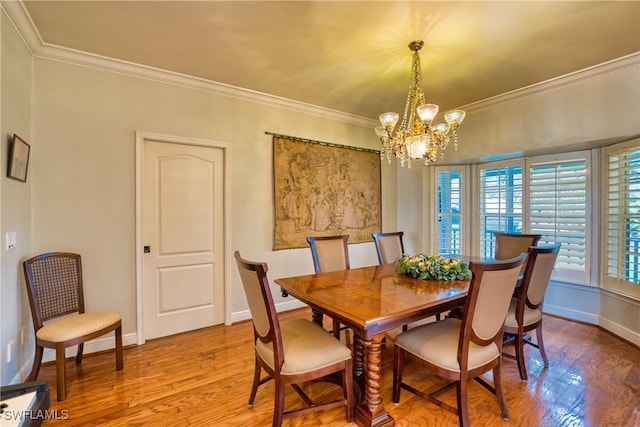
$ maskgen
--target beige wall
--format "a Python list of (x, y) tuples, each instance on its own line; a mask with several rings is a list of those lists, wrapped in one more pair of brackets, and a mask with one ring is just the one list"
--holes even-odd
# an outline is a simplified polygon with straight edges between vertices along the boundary
[[(0, 348), (0, 360), (1, 384), (7, 384), (21, 379), (18, 371), (29, 361), (29, 356), (33, 351), (33, 343), (29, 340), (26, 350), (20, 347), (20, 329), (29, 328), (26, 332), (32, 335), (29, 308), (22, 278), (21, 261), (31, 254), (31, 192), (33, 179), (33, 169), (30, 164), (26, 184), (6, 177), (7, 158), (10, 140), (15, 132), (31, 145), (33, 150), (37, 150), (37, 143), (33, 140), (31, 132), (31, 106), (32, 93), (31, 84), (32, 62), (31, 54), (11, 23), (4, 14), (0, 14), (1, 37), (0, 64), (0, 144), (0, 164), (2, 169), (0, 179), (0, 234), (2, 245), (0, 249), (1, 274), (0, 291), (0, 313), (1, 317)], [(17, 234), (16, 247), (10, 250), (5, 250), (5, 233), (14, 230)], [(15, 343), (15, 352), (12, 362), (7, 362), (7, 345), (11, 340)]]
[(580, 72), (557, 81), (551, 81), (469, 107), (465, 121), (460, 130), (460, 147), (459, 151), (447, 150), (444, 163), (480, 161), (489, 155), (546, 150), (557, 150), (563, 147), (592, 147), (608, 140), (640, 134), (640, 59), (640, 54)]
[[(271, 139), (266, 131), (362, 147), (379, 148), (371, 126), (314, 113), (313, 109), (288, 108), (134, 76), (32, 56), (2, 15), (2, 111), (1, 118), (3, 154), (9, 133), (21, 133), (33, 146), (28, 184), (1, 178), (2, 233), (15, 228), (19, 234), (18, 248), (2, 252), (2, 383), (13, 382), (20, 378), (34, 348), (22, 348), (17, 364), (5, 365), (6, 343), (17, 336), (29, 322), (19, 264), (24, 257), (50, 250), (75, 250), (84, 256), (87, 308), (119, 311), (123, 315), (125, 337), (136, 333), (135, 196), (135, 131), (140, 131), (225, 142), (231, 146), (229, 254), (238, 248), (245, 257), (269, 262), (271, 278), (312, 272), (313, 268), (307, 249), (272, 251), (273, 215), (271, 156)], [(527, 104), (527, 96), (470, 110), (461, 138), (461, 155), (475, 157), (539, 144), (552, 147), (639, 131), (632, 117), (639, 118), (637, 105), (628, 98), (638, 93), (637, 80), (624, 72), (601, 78), (584, 80), (533, 95), (532, 104)], [(432, 211), (424, 200), (431, 188), (425, 181), (425, 168), (404, 169), (382, 163), (383, 227), (387, 231), (402, 229), (407, 233), (407, 252), (416, 252), (426, 248), (426, 228)], [(602, 300), (598, 289), (574, 310), (594, 316), (610, 316), (613, 322), (633, 326), (630, 317), (638, 311), (623, 309), (624, 319), (617, 319), (614, 304)], [(373, 243), (350, 245), (352, 267), (377, 263)], [(231, 312), (244, 313), (247, 308), (236, 271), (230, 262)], [(606, 109), (621, 105), (630, 106), (630, 112), (612, 113)], [(595, 109), (584, 106), (597, 99), (606, 101)], [(277, 302), (284, 302), (274, 287)]]
[[(313, 272), (308, 249), (272, 252), (273, 214), (271, 138), (265, 131), (376, 149), (376, 137), (370, 128), (290, 110), (134, 77), (37, 58), (34, 64), (33, 138), (41, 143), (34, 157), (33, 200), (34, 253), (60, 249), (79, 252), (84, 256), (87, 307), (119, 311), (123, 314), (125, 335), (136, 331), (135, 218), (135, 132), (140, 131), (225, 142), (231, 145), (230, 253), (238, 248), (246, 258), (269, 261), (271, 278)], [(377, 262), (373, 243), (349, 246), (353, 265), (360, 266)], [(231, 275), (231, 312), (239, 312), (248, 309), (234, 268)], [(394, 210), (394, 189), (388, 187), (383, 176), (386, 215)]]

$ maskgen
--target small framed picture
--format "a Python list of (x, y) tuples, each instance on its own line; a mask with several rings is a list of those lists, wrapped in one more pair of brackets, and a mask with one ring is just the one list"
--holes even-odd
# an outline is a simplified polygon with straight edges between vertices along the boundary
[(8, 177), (22, 182), (26, 182), (30, 151), (30, 145), (14, 133), (10, 149), (8, 168)]

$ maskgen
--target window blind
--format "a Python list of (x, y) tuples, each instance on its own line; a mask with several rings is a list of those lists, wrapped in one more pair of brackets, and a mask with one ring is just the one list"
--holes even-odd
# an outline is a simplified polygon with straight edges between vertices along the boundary
[(607, 160), (607, 181), (606, 192), (607, 202), (606, 225), (606, 272), (609, 277), (632, 283), (636, 285), (640, 285), (640, 148), (636, 147), (609, 153)]
[(555, 267), (557, 271), (566, 270), (580, 273), (582, 281), (587, 282), (587, 267), (588, 263), (587, 240), (587, 168), (586, 159), (579, 159), (552, 163), (532, 164), (529, 171), (529, 220), (530, 232), (543, 234), (539, 244), (552, 243), (562, 243), (561, 249)]
[(522, 216), (523, 208), (523, 181), (521, 164), (511, 166), (500, 166), (480, 169), (479, 178), (480, 189), (479, 200), (479, 208), (480, 218), (479, 231), (480, 255), (486, 257), (492, 257), (494, 254), (493, 231), (522, 232), (523, 228)]
[(462, 202), (463, 198), (462, 189), (462, 178), (460, 170), (440, 170), (437, 172), (438, 194), (438, 212), (437, 223), (438, 247), (438, 254), (443, 255), (461, 255), (462, 241)]

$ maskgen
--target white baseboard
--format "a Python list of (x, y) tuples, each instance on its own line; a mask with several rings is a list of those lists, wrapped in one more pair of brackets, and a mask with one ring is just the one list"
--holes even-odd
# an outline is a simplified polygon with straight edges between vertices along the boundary
[[(115, 345), (113, 334), (109, 334), (85, 343), (83, 353), (88, 354), (113, 349)], [(277, 304), (276, 308), (278, 312), (291, 310), (307, 306), (298, 300), (292, 299), (293, 300)], [(233, 313), (231, 317), (233, 322), (247, 320), (251, 318), (250, 311), (244, 311)], [(123, 334), (123, 346), (133, 345), (137, 344), (137, 333)], [(44, 348), (43, 363), (55, 361), (55, 349)], [(72, 346), (67, 348), (65, 353), (67, 358), (75, 357), (77, 350), (77, 346)], [(20, 378), (24, 378), (21, 372), (16, 375), (17, 381), (15, 382), (20, 382)], [(29, 370), (32, 362), (33, 361), (29, 360)], [(24, 367), (20, 371), (25, 371)]]
[(599, 324), (602, 328), (623, 339), (639, 347), (640, 347), (640, 334), (613, 322), (607, 319), (601, 318)]
[(599, 324), (599, 316), (595, 314), (591, 313), (574, 310), (548, 304), (544, 304), (544, 312), (558, 316), (583, 322), (592, 324), (597, 325)]
[(640, 334), (607, 319), (591, 313), (583, 312), (545, 304), (544, 307), (544, 312), (562, 317), (587, 323), (599, 326), (617, 336), (635, 345), (640, 347)]
[[(308, 305), (296, 299), (292, 299), (289, 301), (276, 304), (276, 312), (282, 312), (305, 307)], [(235, 312), (231, 314), (231, 322), (233, 323), (237, 322), (251, 319), (251, 315), (249, 310), (244, 310), (239, 312)]]
[[(591, 313), (583, 312), (545, 304), (544, 312), (562, 317), (600, 326), (615, 335), (626, 340), (635, 345), (640, 346), (640, 334), (611, 321)], [(111, 334), (85, 343), (84, 350), (84, 354), (88, 354), (113, 349), (115, 345), (113, 335)], [(306, 307), (306, 304), (293, 298), (291, 301), (283, 302), (276, 304), (276, 311), (281, 312)], [(249, 310), (239, 311), (231, 314), (232, 323), (247, 320), (251, 318)], [(137, 344), (137, 333), (123, 334), (123, 346), (133, 345)], [(30, 369), (32, 361), (29, 361), (28, 366), (26, 365), (20, 369), (11, 383), (17, 383), (28, 374), (27, 369)], [(55, 351), (52, 349), (44, 349), (43, 362), (48, 362), (55, 361)], [(75, 357), (77, 350), (77, 346), (73, 346), (66, 349), (66, 357)]]
[[(84, 346), (83, 354), (88, 354), (108, 350), (115, 348), (115, 343), (113, 334), (109, 334), (85, 343)], [(137, 344), (137, 333), (123, 334), (123, 346), (125, 346)], [(43, 354), (43, 363), (48, 362), (55, 361), (55, 349), (45, 348)], [(67, 348), (66, 347), (65, 355), (67, 358), (76, 356), (77, 352), (77, 346), (72, 346)]]

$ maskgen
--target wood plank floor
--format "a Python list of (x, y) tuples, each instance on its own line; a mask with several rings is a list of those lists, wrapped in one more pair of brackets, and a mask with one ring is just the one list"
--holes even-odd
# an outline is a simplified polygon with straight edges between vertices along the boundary
[[(269, 383), (260, 389), (253, 409), (247, 407), (253, 369), (252, 328), (250, 321), (227, 326), (222, 325), (149, 341), (144, 345), (125, 348), (125, 371), (116, 372), (113, 352), (85, 356), (80, 368), (68, 359), (68, 399), (63, 402), (56, 402), (55, 365), (50, 363), (42, 368), (40, 378), (48, 381), (52, 396), (51, 410), (67, 411), (68, 420), (48, 420), (43, 425), (86, 426), (270, 426), (273, 412), (273, 384)], [(495, 398), (474, 381), (470, 386), (469, 401), (471, 424), (478, 426), (640, 426), (640, 350), (595, 327), (552, 317), (544, 316), (545, 342), (551, 366), (545, 370), (538, 351), (529, 345), (526, 349), (529, 380), (523, 383), (519, 378), (515, 360), (503, 359), (503, 385), (510, 414), (509, 422), (502, 419)], [(382, 394), (387, 411), (395, 418), (397, 427), (458, 425), (454, 415), (403, 390), (400, 405), (394, 405), (391, 399), (393, 337), (397, 331), (391, 331), (384, 354)], [(285, 419), (283, 426), (346, 426), (343, 409), (336, 409), (307, 416)], [(407, 377), (426, 390), (440, 383), (420, 371), (415, 364), (406, 367)], [(313, 398), (339, 393), (338, 387), (322, 383), (309, 386), (308, 390)], [(310, 317), (310, 310), (304, 309), (281, 314), (282, 319), (298, 316)], [(291, 389), (287, 395), (287, 407), (301, 406), (300, 400)], [(455, 391), (451, 390), (443, 397), (455, 407)], [(513, 352), (513, 346), (505, 346), (506, 351)]]

